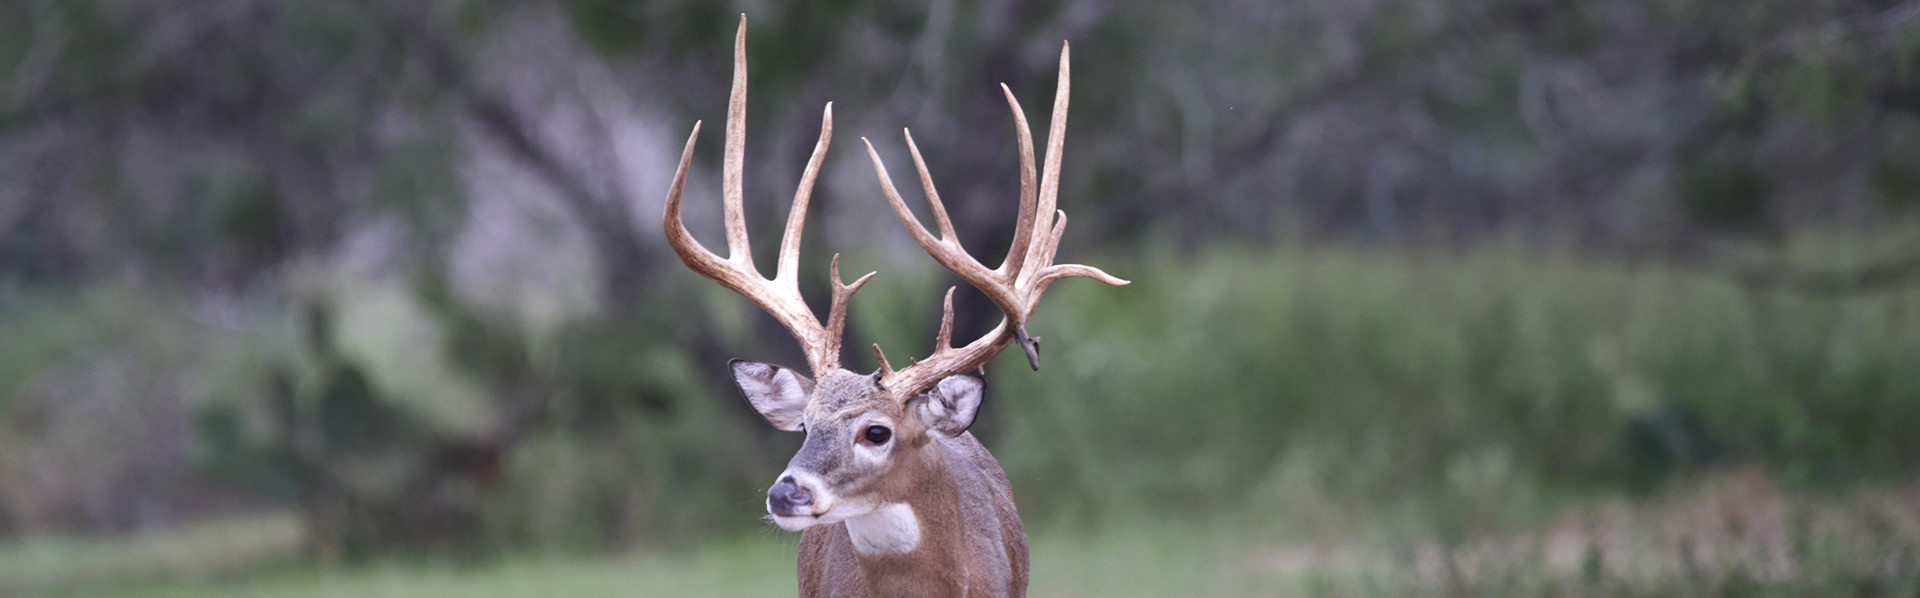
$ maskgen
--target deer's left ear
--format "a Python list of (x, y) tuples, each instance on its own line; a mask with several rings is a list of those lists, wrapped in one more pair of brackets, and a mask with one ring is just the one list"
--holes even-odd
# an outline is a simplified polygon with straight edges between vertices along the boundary
[(982, 378), (963, 374), (951, 376), (940, 381), (935, 389), (910, 401), (909, 406), (931, 435), (942, 438), (953, 438), (965, 432), (974, 421), (983, 398), (985, 384)]

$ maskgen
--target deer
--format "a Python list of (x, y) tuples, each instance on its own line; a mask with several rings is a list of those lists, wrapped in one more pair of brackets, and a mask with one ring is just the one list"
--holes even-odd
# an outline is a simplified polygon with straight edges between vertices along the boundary
[(840, 351), (849, 300), (875, 273), (844, 283), (836, 253), (829, 267), (831, 297), (824, 325), (798, 292), (798, 253), (809, 201), (832, 135), (832, 103), (823, 110), (820, 134), (794, 195), (772, 278), (764, 277), (753, 262), (743, 210), (746, 79), (744, 14), (736, 36), (722, 170), (724, 217), (729, 256), (723, 259), (695, 240), (684, 225), (681, 199), (701, 123), (694, 124), (666, 199), (664, 226), (669, 245), (691, 270), (753, 301), (786, 328), (802, 347), (812, 376), (779, 365), (735, 359), (729, 365), (731, 376), (750, 405), (776, 429), (805, 433), (803, 444), (766, 494), (767, 518), (782, 529), (802, 532), (797, 569), (801, 597), (932, 596), (1025, 596), (1028, 580), (1028, 547), (1009, 479), (992, 455), (968, 430), (979, 411), (985, 393), (984, 365), (1011, 345), (1021, 344), (1033, 369), (1039, 368), (1039, 340), (1025, 330), (1044, 290), (1053, 282), (1068, 277), (1089, 277), (1111, 285), (1129, 284), (1092, 266), (1053, 263), (1067, 218), (1056, 207), (1069, 92), (1068, 47), (1063, 44), (1043, 172), (1036, 181), (1033, 145), (1027, 120), (1009, 87), (1000, 86), (1012, 110), (1021, 161), (1021, 196), (1012, 244), (1001, 266), (990, 270), (962, 248), (910, 130), (904, 134), (940, 235), (935, 238), (903, 202), (873, 144), (862, 138), (888, 203), (919, 246), (946, 268), (988, 297), (1004, 314), (997, 327), (961, 347), (952, 346), (954, 287), (948, 288), (932, 354), (895, 371), (877, 343), (873, 347), (878, 369), (866, 375), (841, 368)]

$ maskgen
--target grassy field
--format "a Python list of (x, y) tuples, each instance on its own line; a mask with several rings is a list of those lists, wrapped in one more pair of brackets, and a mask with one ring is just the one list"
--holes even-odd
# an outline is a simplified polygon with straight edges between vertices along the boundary
[[(257, 597), (268, 598), (379, 597), (430, 597), (508, 598), (664, 596), (775, 596), (795, 594), (794, 567), (798, 535), (769, 530), (759, 535), (715, 542), (686, 552), (651, 552), (609, 557), (522, 556), (476, 565), (390, 562), (373, 566), (341, 569), (271, 568), (255, 573), (204, 562), (192, 568), (118, 570), (124, 577), (106, 586), (42, 587), (35, 593), (94, 598)], [(1258, 566), (1260, 552), (1247, 549), (1259, 541), (1221, 524), (1179, 525), (1168, 522), (1139, 522), (1123, 529), (1090, 534), (1065, 533), (1043, 534), (1034, 538), (1033, 596), (1165, 596), (1169, 595), (1268, 596), (1277, 588), (1294, 587), (1304, 578), (1296, 571)], [(67, 568), (66, 582), (100, 570), (72, 571), (73, 566), (125, 567), (131, 559), (124, 550), (101, 543), (100, 554), (66, 550), (68, 560), (44, 565)], [(202, 559), (245, 558), (240, 554), (219, 554), (217, 550), (198, 553)], [(151, 545), (144, 550), (180, 553)]]
[[(1130, 519), (1095, 530), (1034, 532), (1032, 596), (1171, 596), (1911, 596), (1920, 589), (1920, 484), (1865, 487), (1837, 494), (1788, 490), (1758, 468), (1735, 468), (1702, 476), (1658, 497), (1602, 497), (1569, 504), (1522, 530), (1474, 533), (1454, 539), (1433, 536), (1385, 511), (1339, 534), (1310, 530), (1259, 515)], [(617, 556), (524, 555), (474, 563), (384, 561), (370, 566), (331, 568), (297, 563), (282, 518), (258, 517), (127, 540), (32, 542), (0, 547), (0, 586), (9, 593), (91, 598), (239, 598), (405, 597), (522, 598), (646, 596), (792, 596), (797, 536), (773, 530), (710, 542), (685, 551), (646, 551)], [(1313, 506), (1301, 506), (1300, 518), (1324, 515)]]
[[(1193, 258), (1112, 259), (1136, 283), (1121, 290), (1062, 284), (1034, 331), (1047, 337), (1048, 370), (1037, 376), (1014, 356), (996, 368), (982, 434), (1010, 476), (1034, 535), (1034, 596), (1687, 596), (1916, 595), (1920, 588), (1920, 438), (1910, 431), (1920, 411), (1920, 287), (1838, 298), (1742, 288), (1722, 278), (1656, 267), (1631, 267), (1511, 246), (1456, 254), (1340, 248), (1213, 251)], [(218, 521), (127, 538), (31, 538), (0, 546), (0, 595), (143, 596), (715, 596), (792, 594), (795, 536), (754, 526), (756, 484), (793, 449), (749, 443), (721, 406), (733, 395), (695, 399), (678, 415), (635, 417), (628, 444), (588, 445), (589, 436), (556, 434), (513, 455), (503, 512), (501, 530), (528, 530), (505, 556), (474, 564), (387, 557), (344, 569), (304, 560), (298, 520), (286, 514)], [(595, 518), (597, 499), (626, 495), (615, 482), (666, 491), (627, 544), (692, 546), (593, 556), (612, 520)], [(860, 313), (864, 330), (911, 331), (932, 296), (874, 294)], [(716, 446), (719, 459), (678, 466), (676, 447)], [(901, 336), (873, 335), (890, 347), (925, 344)]]

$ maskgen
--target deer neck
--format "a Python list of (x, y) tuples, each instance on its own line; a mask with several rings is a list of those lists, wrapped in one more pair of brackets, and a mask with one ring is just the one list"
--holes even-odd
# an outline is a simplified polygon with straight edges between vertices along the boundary
[(845, 522), (859, 562), (867, 577), (883, 595), (914, 595), (927, 596), (950, 595), (964, 587), (967, 574), (964, 570), (967, 536), (963, 527), (960, 491), (945, 452), (936, 440), (916, 451), (906, 470), (897, 472), (898, 484), (883, 503), (872, 512)]

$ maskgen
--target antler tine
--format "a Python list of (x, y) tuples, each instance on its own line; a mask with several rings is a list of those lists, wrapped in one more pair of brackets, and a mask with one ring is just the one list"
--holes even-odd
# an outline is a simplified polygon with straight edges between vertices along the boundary
[(828, 321), (826, 327), (825, 345), (820, 352), (833, 358), (836, 366), (845, 325), (847, 305), (852, 295), (871, 279), (878, 272), (870, 272), (849, 284), (843, 283), (839, 266), (840, 254), (834, 254), (830, 267), (832, 294)]
[(1006, 313), (1020, 312), (1020, 301), (1010, 285), (1001, 281), (1010, 277), (1000, 276), (988, 269), (964, 250), (953, 233), (944, 208), (932, 193), (933, 183), (908, 133), (907, 139), (922, 178), (923, 187), (930, 191), (928, 196), (938, 223), (942, 225), (944, 238), (935, 239), (909, 210), (899, 195), (883, 162), (870, 142), (863, 138), (885, 195), (897, 216), (907, 228), (920, 246), (945, 267), (983, 292)]
[(917, 145), (913, 140), (910, 130), (902, 130), (923, 186), (923, 191), (928, 201), (943, 241), (958, 245), (958, 238), (953, 228), (948, 212), (941, 200)]
[[(804, 170), (796, 191), (781, 245), (774, 280), (795, 284), (799, 248), (811, 195), (825, 155), (830, 145), (832, 130), (832, 103), (828, 102), (823, 111), (820, 135), (812, 154)], [(833, 278), (838, 285), (837, 263), (838, 257), (836, 253)]]
[[(1082, 277), (1091, 278), (1112, 286), (1126, 286), (1131, 282), (1115, 277), (1096, 267), (1078, 264), (1056, 264), (1045, 267), (1034, 276), (1032, 286), (1035, 290), (1031, 297), (1036, 302), (1049, 284), (1062, 278), (1073, 277)], [(1050, 265), (1057, 249), (1067, 221), (1064, 211), (1058, 211), (1056, 225), (1049, 241), (1046, 262)], [(1035, 309), (1036, 305), (1027, 305), (1029, 310)]]
[(996, 271), (1016, 276), (1023, 266), (1032, 235), (1033, 217), (1036, 212), (1036, 183), (1035, 158), (1030, 127), (1021, 107), (1008, 86), (1002, 82), (1001, 87), (1012, 111), (1020, 155), (1021, 177), (1021, 189), (1019, 218), (1015, 225), (1011, 247), (1002, 264)]
[(882, 375), (883, 380), (895, 377), (896, 372), (890, 364), (879, 344), (876, 343), (872, 345), (874, 350), (879, 369)]
[[(1060, 168), (1064, 145), (1070, 89), (1069, 46), (1063, 42), (1059, 66), (1056, 91), (1050, 123), (1044, 165), (1037, 204), (1030, 230), (1035, 244), (1046, 240), (1056, 209), (1060, 179)], [(1022, 272), (1036, 272), (1050, 262), (1050, 256), (1044, 260), (1030, 250), (1027, 255), (1027, 262), (1022, 268)]]
[(874, 164), (881, 183), (884, 196), (889, 200), (889, 204), (919, 245), (926, 249), (942, 245), (942, 240), (936, 239), (912, 214), (898, 194), (884, 165), (870, 141), (862, 136), (861, 141), (865, 146), (870, 158)]
[(730, 260), (745, 263), (748, 269), (753, 270), (748, 233), (744, 220), (743, 207), (744, 187), (743, 183), (747, 78), (745, 55), (746, 16), (742, 14), (736, 35), (733, 69), (726, 126), (723, 166), (723, 192), (726, 229)]
[(665, 234), (669, 243), (690, 267), (702, 273), (717, 268), (724, 261), (691, 238), (681, 216), (681, 199), (692, 156), (703, 121), (696, 121), (684, 149), (667, 197), (664, 216)]
[(949, 287), (943, 302), (943, 315), (936, 340), (935, 349), (936, 353), (951, 347), (951, 335), (953, 323), (953, 296), (957, 287)]
[(667, 198), (663, 224), (669, 245), (692, 270), (753, 301), (788, 329), (801, 345), (816, 377), (837, 370), (847, 304), (853, 294), (875, 274), (870, 273), (849, 284), (842, 283), (836, 254), (830, 269), (833, 294), (827, 325), (823, 326), (799, 293), (796, 273), (799, 248), (812, 190), (831, 137), (832, 123), (831, 103), (824, 109), (820, 137), (799, 183), (783, 237), (774, 279), (761, 275), (753, 263), (743, 212), (743, 169), (746, 87), (745, 34), (746, 20), (744, 14), (736, 37), (733, 85), (730, 93), (723, 172), (723, 199), (730, 257), (722, 259), (694, 239), (683, 222), (681, 199), (701, 125), (697, 121), (686, 145)]
[[(928, 358), (929, 362), (955, 349), (951, 345), (951, 336), (953, 321), (953, 294), (957, 287), (948, 287), (943, 304), (943, 315), (933, 352)], [(895, 376), (895, 372), (892, 368), (881, 347), (876, 343), (873, 347), (883, 375), (883, 380), (890, 379)], [(910, 364), (915, 365), (922, 363), (909, 357)]]
[(1029, 336), (1024, 328), (1046, 287), (1062, 277), (1089, 277), (1115, 286), (1129, 283), (1090, 266), (1052, 263), (1067, 221), (1064, 213), (1056, 209), (1070, 85), (1068, 46), (1063, 45), (1043, 175), (1036, 186), (1031, 132), (1023, 112), (1009, 88), (1002, 87), (1013, 113), (1022, 161), (1022, 193), (1014, 240), (1005, 261), (996, 270), (988, 270), (960, 246), (921, 154), (909, 133), (905, 137), (942, 236), (938, 240), (913, 216), (897, 192), (884, 165), (871, 143), (863, 139), (888, 202), (918, 244), (940, 263), (988, 296), (1006, 316), (993, 330), (962, 347), (951, 346), (953, 288), (947, 293), (934, 354), (900, 371), (893, 370), (877, 344), (874, 351), (881, 362), (882, 384), (901, 400), (924, 391), (947, 376), (976, 370), (1017, 340), (1022, 345), (1033, 368), (1038, 370), (1038, 339)]

